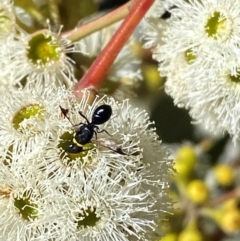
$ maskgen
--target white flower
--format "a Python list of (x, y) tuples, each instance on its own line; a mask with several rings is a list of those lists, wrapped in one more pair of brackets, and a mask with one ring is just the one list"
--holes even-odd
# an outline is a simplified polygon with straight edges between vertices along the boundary
[(240, 90), (238, 69), (234, 69), (236, 70), (232, 72), (228, 65), (221, 69), (223, 70), (213, 69), (210, 71), (201, 72), (196, 70), (196, 74), (199, 74), (200, 82), (196, 79), (192, 78), (187, 78), (186, 81), (190, 87), (189, 91), (194, 95), (189, 101), (191, 107), (190, 109), (190, 113), (197, 121), (205, 124), (211, 131), (215, 131), (219, 130), (226, 131), (233, 137), (234, 142), (240, 139), (240, 132), (239, 128), (240, 124), (240, 113), (239, 108), (240, 94)]
[(58, 213), (55, 208), (57, 200), (56, 199), (55, 188), (54, 183), (52, 183), (40, 172), (31, 164), (37, 156), (23, 154), (25, 155), (11, 155), (11, 163), (3, 165), (3, 159), (1, 156), (0, 181), (0, 239), (8, 241), (13, 240), (21, 240), (25, 241), (34, 240), (47, 240), (54, 238), (56, 231), (60, 228), (56, 222)]
[(0, 74), (2, 93), (6, 88), (11, 88), (15, 85), (21, 86), (24, 78), (27, 78), (27, 84), (31, 82), (35, 82), (41, 86), (45, 84), (46, 86), (60, 84), (72, 85), (75, 80), (76, 82), (73, 72), (73, 62), (66, 54), (74, 51), (74, 47), (70, 46), (72, 44), (68, 40), (60, 37), (59, 34), (52, 33), (49, 29), (40, 31), (32, 35), (25, 33), (15, 22), (15, 17), (12, 4), (9, 3), (9, 6), (2, 6), (0, 18), (0, 26), (1, 30), (0, 35), (0, 40), (1, 44), (0, 49), (1, 64), (2, 70)]
[(21, 45), (19, 40), (24, 33), (24, 31), (17, 25), (14, 10), (13, 2), (9, 0), (3, 0), (0, 4), (0, 64), (1, 68), (0, 77), (0, 94), (8, 89), (12, 89), (14, 85), (19, 84), (19, 80), (14, 77), (16, 76), (15, 67), (13, 63), (13, 54), (16, 53), (20, 45)]
[[(154, 223), (151, 217), (152, 215), (151, 208), (154, 204), (154, 200), (152, 200), (150, 191), (140, 192), (138, 186), (141, 180), (129, 181), (127, 176), (123, 176), (121, 173), (113, 178), (105, 174), (108, 173), (111, 175), (111, 169), (103, 171), (99, 170), (91, 175), (87, 176), (86, 179), (73, 177), (74, 179), (69, 188), (65, 189), (66, 195), (65, 199), (63, 199), (58, 210), (64, 214), (61, 221), (69, 225), (64, 226), (63, 240), (80, 240), (122, 241), (126, 241), (133, 237), (144, 240), (144, 234), (148, 228), (154, 228)], [(146, 214), (143, 216), (138, 216), (142, 214)]]
[(188, 1), (176, 0), (178, 1), (167, 1), (177, 6), (168, 10), (171, 12), (171, 18), (167, 20), (168, 24), (164, 31), (164, 43), (160, 42), (153, 50), (153, 56), (159, 63), (159, 70), (161, 74), (166, 76), (167, 80), (165, 85), (167, 93), (173, 97), (174, 103), (181, 107), (189, 109), (191, 115), (197, 123), (204, 123), (206, 128), (216, 133), (227, 131), (233, 136), (234, 140), (239, 139), (239, 119), (238, 108), (239, 96), (238, 83), (239, 55), (240, 26), (239, 21), (240, 12), (239, 8), (240, 4), (238, 1), (228, 1), (224, 0), (216, 1), (209, 0), (203, 1)]
[[(15, 85), (20, 86), (28, 84), (32, 82), (41, 85), (48, 86), (65, 85), (71, 88), (75, 82), (76, 84), (76, 79), (74, 75), (74, 61), (66, 54), (76, 52), (74, 45), (71, 41), (66, 38), (60, 36), (61, 27), (58, 33), (51, 31), (48, 21), (48, 29), (38, 31), (32, 34), (28, 34), (17, 25), (13, 3), (9, 0), (5, 0), (0, 3), (0, 57), (1, 71), (0, 75), (1, 79), (1, 88), (2, 92), (6, 89), (11, 88)], [(15, 8), (18, 13), (20, 8)]]
[(76, 52), (74, 45), (66, 38), (60, 36), (60, 29), (58, 34), (53, 32), (49, 29), (42, 30), (34, 33), (35, 34), (28, 34), (26, 33), (22, 35), (18, 42), (19, 47), (10, 53), (9, 54), (11, 58), (11, 64), (14, 69), (14, 79), (19, 82), (26, 78), (27, 84), (31, 83), (35, 83), (41, 86), (54, 86), (65, 85), (70, 88), (76, 81), (74, 74), (74, 62), (67, 54), (74, 52)]
[(14, 150), (23, 151), (32, 151), (36, 148), (41, 148), (48, 139), (51, 136), (56, 124), (51, 116), (53, 111), (59, 113), (59, 101), (68, 93), (60, 88), (58, 91), (53, 92), (52, 88), (44, 89), (43, 91), (35, 88), (30, 87), (24, 89), (12, 90), (1, 95), (0, 100), (5, 105), (1, 105), (0, 125), (0, 146), (6, 151), (10, 148)]
[[(164, 5), (175, 6), (168, 9), (172, 16), (167, 20), (168, 25), (160, 30), (155, 28), (155, 30), (159, 37), (163, 32), (164, 38), (158, 42), (153, 50), (153, 56), (160, 64), (160, 72), (169, 72), (167, 67), (171, 64), (174, 68), (173, 59), (180, 55), (185, 55), (189, 51), (193, 51), (196, 58), (202, 62), (201, 67), (204, 68), (211, 68), (213, 65), (220, 69), (226, 64), (240, 61), (239, 60), (239, 49), (238, 45), (240, 36), (240, 27), (238, 19), (239, 13), (239, 1), (225, 1), (227, 0), (214, 1), (208, 0), (203, 2), (193, 1), (188, 2), (180, 0), (175, 1), (168, 1), (165, 3), (159, 2), (159, 6)], [(153, 21), (157, 22), (157, 18), (150, 20), (150, 24)], [(156, 42), (157, 38), (151, 41)], [(159, 9), (159, 15), (162, 13)], [(162, 44), (162, 40), (166, 43)], [(148, 39), (148, 32), (146, 35)], [(150, 31), (150, 37), (152, 34)], [(158, 22), (160, 25), (160, 20)]]
[(238, 46), (240, 35), (240, 27), (238, 19), (239, 13), (239, 1), (229, 1), (225, 0), (215, 1), (208, 0), (203, 2), (193, 1), (188, 2), (180, 0), (178, 0), (173, 2), (176, 7), (169, 10), (172, 14), (170, 19), (168, 20), (169, 26), (164, 34), (165, 36), (164, 40), (166, 44), (162, 48), (166, 49), (165, 54), (167, 53), (169, 57), (185, 51), (194, 48), (197, 56), (203, 51), (209, 54), (209, 58), (217, 56), (219, 57), (218, 63), (219, 67), (223, 66), (229, 59), (234, 58), (239, 59), (239, 50)]

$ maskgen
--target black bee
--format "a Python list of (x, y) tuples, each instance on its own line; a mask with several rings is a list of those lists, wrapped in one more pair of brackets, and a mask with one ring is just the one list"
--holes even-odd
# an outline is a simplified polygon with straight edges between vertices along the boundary
[[(109, 120), (112, 114), (112, 109), (110, 105), (103, 104), (95, 109), (92, 115), (92, 119), (91, 122), (87, 119), (85, 115), (80, 111), (78, 112), (86, 121), (86, 123), (80, 123), (76, 125), (71, 124), (75, 127), (79, 127), (75, 129), (75, 133), (73, 134), (73, 138), (71, 142), (68, 147), (67, 151), (71, 153), (78, 153), (82, 151), (83, 150), (82, 146), (88, 143), (92, 140), (94, 133), (96, 137), (97, 140), (97, 133), (106, 132), (109, 136), (110, 134), (105, 130), (100, 130), (98, 126), (96, 125), (100, 125), (104, 123)], [(61, 111), (64, 116), (65, 117), (71, 122), (68, 116), (67, 117), (68, 112), (68, 109), (65, 109), (60, 106)]]

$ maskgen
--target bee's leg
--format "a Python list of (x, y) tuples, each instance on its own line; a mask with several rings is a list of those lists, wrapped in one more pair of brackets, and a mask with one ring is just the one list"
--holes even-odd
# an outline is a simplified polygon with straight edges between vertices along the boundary
[(90, 123), (86, 116), (80, 111), (78, 111), (79, 115), (81, 116), (86, 120), (89, 125)]
[(112, 136), (112, 135), (108, 133), (105, 129), (100, 130), (99, 127), (96, 126), (95, 128), (98, 130), (95, 132), (100, 133), (105, 132), (106, 133), (110, 136)]

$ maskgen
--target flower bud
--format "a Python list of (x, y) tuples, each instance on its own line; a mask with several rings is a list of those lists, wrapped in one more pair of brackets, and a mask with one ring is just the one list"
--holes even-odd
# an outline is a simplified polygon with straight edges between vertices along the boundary
[(202, 241), (203, 239), (203, 237), (201, 233), (196, 226), (197, 225), (189, 225), (179, 234), (178, 241)]
[(225, 231), (227, 233), (235, 233), (239, 231), (240, 231), (240, 211), (234, 208), (226, 210), (223, 213), (220, 224), (224, 232)]
[(219, 164), (214, 168), (214, 172), (216, 180), (218, 184), (224, 187), (232, 185), (234, 180), (233, 171), (232, 167), (228, 166), (230, 165), (223, 164)]
[(189, 199), (193, 202), (197, 204), (201, 204), (207, 200), (209, 194), (208, 189), (206, 185), (203, 181), (199, 180), (194, 180), (190, 182), (187, 187), (187, 194)]
[(159, 240), (160, 241), (177, 241), (177, 235), (174, 233), (167, 233), (164, 237)]
[(191, 146), (182, 146), (184, 147), (180, 148), (176, 154), (175, 163), (174, 167), (176, 170), (178, 174), (177, 177), (183, 179), (184, 179), (188, 178), (193, 171), (197, 158), (196, 154), (194, 150)]

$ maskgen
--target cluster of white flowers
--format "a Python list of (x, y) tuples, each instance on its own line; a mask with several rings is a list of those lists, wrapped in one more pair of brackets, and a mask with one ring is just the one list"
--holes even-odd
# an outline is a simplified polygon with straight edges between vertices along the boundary
[[(147, 239), (151, 229), (154, 230), (156, 218), (160, 218), (164, 211), (169, 210), (167, 198), (167, 192), (170, 168), (170, 162), (167, 158), (165, 150), (161, 148), (160, 143), (145, 112), (137, 109), (132, 109), (127, 100), (120, 103), (109, 97), (97, 98), (90, 104), (89, 92), (85, 92), (80, 102), (66, 90), (61, 88), (55, 89), (50, 88), (37, 91), (30, 87), (23, 90), (13, 90), (0, 96), (1, 102), (9, 104), (0, 107), (4, 115), (0, 116), (1, 157), (0, 166), (1, 177), (0, 191), (1, 195), (0, 204), (2, 210), (0, 214), (0, 240), (37, 240), (116, 240)], [(78, 113), (79, 109), (90, 121), (96, 108), (105, 104), (110, 105), (112, 109), (112, 114), (109, 120), (102, 124), (99, 128), (106, 131), (97, 134), (97, 138), (83, 146), (82, 151), (75, 153), (70, 153), (69, 148), (75, 132), (72, 125), (85, 122), (84, 118)], [(68, 119), (62, 114), (59, 105), (68, 110)]]
[[(64, 85), (69, 89), (77, 82), (76, 73), (76, 67), (81, 68), (83, 73), (89, 65), (89, 64), (100, 52), (110, 39), (113, 33), (117, 28), (119, 24), (111, 26), (87, 37), (77, 42), (73, 43), (61, 34), (62, 27), (56, 32), (52, 31), (49, 21), (46, 21), (47, 28), (30, 34), (25, 31), (18, 26), (16, 21), (15, 12), (18, 12), (18, 18), (22, 18), (23, 14), (19, 13), (19, 9), (14, 6), (11, 0), (3, 0), (0, 4), (1, 13), (0, 18), (0, 28), (1, 32), (0, 37), (0, 54), (1, 58), (0, 63), (3, 68), (1, 75), (1, 92), (9, 88), (23, 86), (34, 83), (37, 87), (59, 86)], [(141, 80), (141, 75), (139, 69), (140, 63), (130, 50), (130, 42), (122, 50), (109, 72), (108, 78), (116, 82), (120, 82), (121, 78), (127, 77), (135, 82)], [(87, 60), (88, 64), (87, 67), (84, 63), (78, 64), (81, 66), (76, 66), (74, 59), (70, 55), (74, 53), (78, 53), (82, 56), (87, 56), (92, 59)]]
[[(240, 110), (239, 106), (240, 94), (239, 62), (240, 50), (239, 40), (240, 36), (240, 1), (222, 0), (217, 1), (211, 0), (206, 0), (202, 1), (194, 0), (187, 1), (181, 0), (174, 1), (170, 0), (162, 1), (158, 0), (158, 16), (161, 16), (164, 9), (168, 11), (170, 17), (163, 23), (159, 18), (153, 17), (149, 19), (150, 26), (148, 31), (146, 31), (146, 47), (153, 47), (153, 56), (159, 63), (159, 68), (160, 74), (167, 77), (165, 87), (167, 93), (171, 95), (178, 106), (187, 108), (192, 116), (197, 122), (202, 123), (210, 130), (214, 132), (227, 131), (232, 136), (234, 141), (240, 140)], [(158, 35), (163, 35), (160, 40)]]
[(75, 51), (69, 40), (62, 38), (57, 34), (48, 29), (39, 31), (33, 34), (29, 34), (22, 29), (17, 25), (14, 13), (14, 7), (12, 1), (8, 0), (3, 0), (0, 5), (1, 13), (1, 23), (0, 27), (1, 31), (0, 38), (0, 54), (1, 58), (0, 63), (2, 68), (1, 75), (1, 92), (7, 89), (10, 89), (14, 87), (25, 86), (31, 83), (41, 86), (43, 85), (47, 86), (54, 85), (54, 86), (64, 84), (70, 87), (76, 80), (73, 73), (73, 61), (66, 55)]
[[(62, 38), (60, 33), (53, 33), (50, 28), (31, 34), (25, 32), (15, 23), (14, 6), (11, 0), (3, 0), (0, 4), (0, 43), (1, 80), (0, 153), (0, 240), (7, 241), (19, 240), (28, 241), (71, 241), (77, 240), (108, 241), (149, 240), (154, 231), (156, 222), (170, 207), (167, 192), (169, 185), (169, 174), (171, 170), (171, 162), (168, 158), (166, 150), (162, 148), (154, 129), (146, 113), (130, 106), (129, 101), (117, 102), (111, 97), (96, 97), (93, 101), (89, 92), (84, 92), (81, 100), (72, 95), (70, 88), (77, 81), (74, 74), (74, 62), (67, 54), (80, 51), (83, 55), (86, 48), (80, 50), (66, 38)], [(103, 105), (110, 105), (112, 113), (109, 119), (99, 126), (99, 132), (85, 145), (78, 147), (78, 151), (71, 151), (70, 147), (73, 143), (76, 134), (82, 124), (92, 120), (96, 108)], [(119, 58), (120, 62), (119, 71), (115, 72), (115, 79), (127, 74), (134, 78), (140, 76), (136, 68), (136, 62), (132, 60), (134, 68), (129, 64), (130, 54), (123, 51)], [(84, 39), (86, 45), (90, 40)], [(113, 68), (117, 70), (117, 63)]]

